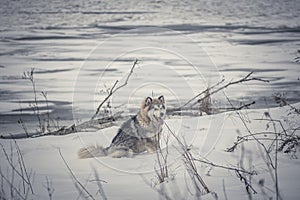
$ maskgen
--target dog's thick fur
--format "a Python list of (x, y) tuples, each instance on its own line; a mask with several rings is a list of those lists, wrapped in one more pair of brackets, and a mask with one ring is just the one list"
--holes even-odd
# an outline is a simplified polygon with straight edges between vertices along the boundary
[(142, 103), (141, 108), (137, 115), (134, 116), (122, 124), (116, 135), (113, 139), (109, 147), (105, 148), (98, 146), (90, 146), (80, 149), (78, 153), (79, 159), (104, 156), (117, 157), (131, 157), (135, 154), (141, 153), (146, 151), (149, 153), (155, 152), (159, 147), (159, 141), (162, 128), (166, 114), (166, 106), (164, 97), (160, 95), (160, 97), (152, 99), (151, 97), (147, 97)]

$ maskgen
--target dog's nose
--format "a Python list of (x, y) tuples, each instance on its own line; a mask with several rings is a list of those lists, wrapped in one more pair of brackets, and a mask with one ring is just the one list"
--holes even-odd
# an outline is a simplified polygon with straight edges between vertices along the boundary
[(163, 117), (164, 115), (164, 113), (160, 113), (160, 117)]

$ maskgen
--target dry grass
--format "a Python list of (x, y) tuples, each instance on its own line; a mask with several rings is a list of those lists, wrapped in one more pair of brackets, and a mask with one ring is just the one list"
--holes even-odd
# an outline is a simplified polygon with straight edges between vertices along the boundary
[(2, 146), (2, 152), (5, 158), (6, 163), (1, 164), (8, 167), (4, 172), (2, 168), (0, 168), (1, 186), (0, 197), (3, 199), (18, 199), (27, 200), (29, 193), (34, 194), (33, 186), (33, 182), (34, 176), (32, 172), (28, 172), (23, 156), (19, 147), (15, 140), (14, 143), (10, 142), (10, 149), (8, 150), (0, 143), (1, 148)]

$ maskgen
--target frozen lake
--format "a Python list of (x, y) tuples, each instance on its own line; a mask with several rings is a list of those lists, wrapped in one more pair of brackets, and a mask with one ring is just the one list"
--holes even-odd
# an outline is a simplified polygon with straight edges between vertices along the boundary
[[(34, 97), (30, 81), (22, 78), (23, 72), (35, 68), (34, 78), (41, 113), (49, 111), (52, 118), (65, 125), (74, 120), (82, 120), (92, 116), (98, 104), (106, 95), (106, 91), (118, 80), (122, 83), (136, 58), (140, 60), (127, 86), (111, 98), (113, 111), (125, 110), (131, 113), (136, 112), (143, 97), (164, 94), (170, 107), (179, 105), (211, 85), (215, 84), (223, 77), (228, 81), (238, 79), (253, 71), (255, 77), (270, 80), (270, 83), (253, 82), (235, 86), (226, 90), (226, 95), (236, 103), (257, 101), (253, 108), (271, 107), (275, 105), (273, 98), (274, 94), (283, 94), (291, 103), (300, 102), (300, 66), (294, 60), (300, 47), (300, 4), (298, 0), (284, 1), (269, 1), (265, 0), (249, 1), (211, 1), (207, 0), (193, 1), (164, 1), (156, 0), (144, 2), (136, 0), (132, 1), (73, 1), (39, 1), (23, 0), (17, 1), (1, 0), (0, 15), (0, 104), (0, 134), (21, 133), (23, 128), (16, 123), (21, 117), (32, 129), (37, 120), (31, 107)], [(223, 93), (212, 97), (216, 107), (224, 107), (226, 100)], [(47, 92), (48, 106), (40, 92)]]

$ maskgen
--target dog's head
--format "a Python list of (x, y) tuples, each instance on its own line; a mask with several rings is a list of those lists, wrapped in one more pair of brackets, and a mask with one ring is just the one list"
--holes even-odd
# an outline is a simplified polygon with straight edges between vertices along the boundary
[(142, 109), (145, 114), (150, 118), (151, 122), (152, 122), (161, 126), (162, 125), (163, 125), (165, 117), (166, 117), (166, 105), (165, 100), (163, 96), (159, 96), (161, 97), (155, 98), (148, 97), (143, 101), (142, 105)]

